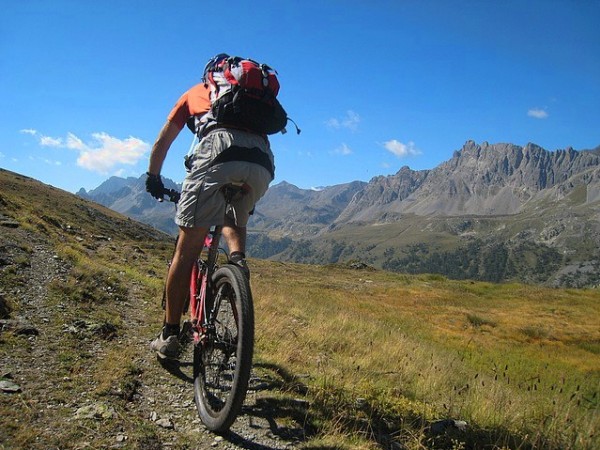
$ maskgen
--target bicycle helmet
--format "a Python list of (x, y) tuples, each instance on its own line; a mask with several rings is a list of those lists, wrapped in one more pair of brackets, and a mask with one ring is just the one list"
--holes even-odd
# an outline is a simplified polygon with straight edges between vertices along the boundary
[(210, 59), (205, 66), (202, 78), (202, 82), (206, 83), (207, 77), (206, 79), (207, 75), (208, 72), (216, 69), (219, 65), (221, 63), (226, 59), (229, 58), (229, 55), (225, 53), (219, 53)]

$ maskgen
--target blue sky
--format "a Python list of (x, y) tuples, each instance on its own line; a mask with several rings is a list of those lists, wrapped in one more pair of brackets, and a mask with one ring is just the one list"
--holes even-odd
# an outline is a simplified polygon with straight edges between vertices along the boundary
[[(251, 57), (276, 67), (281, 84), (280, 101), (303, 131), (271, 137), (277, 168), (275, 183), (285, 180), (302, 188), (331, 185), (396, 173), (405, 164), (415, 170), (430, 169), (447, 160), (468, 141), (524, 145), (531, 141), (551, 151), (571, 146), (579, 151), (600, 146), (600, 0), (411, 1), (355, 0), (263, 0), (259, 2), (140, 1), (114, 0), (0, 0), (0, 166), (72, 192), (96, 187), (112, 175), (137, 177), (146, 171), (150, 148), (175, 101), (186, 89), (199, 81), (206, 60), (220, 51)], [(184, 177), (183, 158), (192, 141), (191, 133), (184, 129), (168, 155), (162, 174), (178, 182)]]

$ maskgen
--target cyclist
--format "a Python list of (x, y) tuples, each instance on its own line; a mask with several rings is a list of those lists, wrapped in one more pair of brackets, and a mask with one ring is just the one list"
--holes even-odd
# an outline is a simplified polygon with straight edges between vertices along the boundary
[[(159, 335), (150, 345), (160, 358), (177, 358), (179, 346), (180, 321), (185, 300), (188, 293), (192, 267), (203, 246), (205, 235), (211, 225), (223, 225), (223, 235), (230, 251), (230, 261), (239, 265), (249, 275), (245, 259), (246, 225), (255, 204), (265, 193), (274, 176), (274, 159), (267, 136), (245, 129), (217, 122), (211, 111), (210, 90), (206, 84), (201, 83), (192, 87), (181, 96), (168, 116), (152, 148), (147, 175), (146, 189), (154, 198), (163, 199), (164, 188), (160, 175), (162, 166), (171, 145), (188, 121), (198, 119), (198, 134), (200, 138), (186, 162), (187, 173), (183, 183), (181, 197), (178, 203), (175, 221), (179, 228), (178, 239), (166, 283), (166, 307), (163, 327)], [(220, 191), (221, 186), (232, 183), (243, 183), (246, 187), (244, 195), (233, 200), (231, 207), (227, 212), (224, 197)], [(229, 55), (220, 54), (210, 60), (207, 66), (221, 62)]]

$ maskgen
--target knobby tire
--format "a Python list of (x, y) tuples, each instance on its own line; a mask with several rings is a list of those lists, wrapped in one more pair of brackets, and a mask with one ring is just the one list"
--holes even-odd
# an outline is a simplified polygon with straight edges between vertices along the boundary
[(194, 346), (194, 383), (195, 401), (200, 419), (209, 430), (219, 433), (228, 430), (240, 412), (245, 398), (251, 371), (254, 340), (254, 315), (252, 297), (248, 281), (238, 266), (224, 265), (215, 272), (212, 278), (212, 284), (215, 302), (214, 333), (208, 333), (207, 343)]

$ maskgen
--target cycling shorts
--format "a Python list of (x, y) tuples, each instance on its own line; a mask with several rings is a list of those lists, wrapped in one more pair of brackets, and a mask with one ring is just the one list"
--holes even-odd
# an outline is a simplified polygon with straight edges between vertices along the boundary
[(175, 219), (176, 224), (183, 227), (209, 227), (213, 225), (223, 225), (227, 206), (221, 188), (225, 185), (243, 183), (250, 188), (243, 196), (236, 195), (231, 204), (231, 208), (227, 213), (234, 219), (237, 226), (245, 227), (256, 203), (264, 195), (272, 179), (271, 172), (261, 164), (247, 161), (233, 161), (226, 158), (219, 158), (226, 162), (214, 163), (223, 152), (233, 148), (237, 151), (246, 148), (251, 152), (259, 152), (273, 164), (273, 156), (267, 139), (260, 135), (241, 130), (220, 128), (212, 131), (199, 142), (187, 162), (189, 171), (184, 181)]

